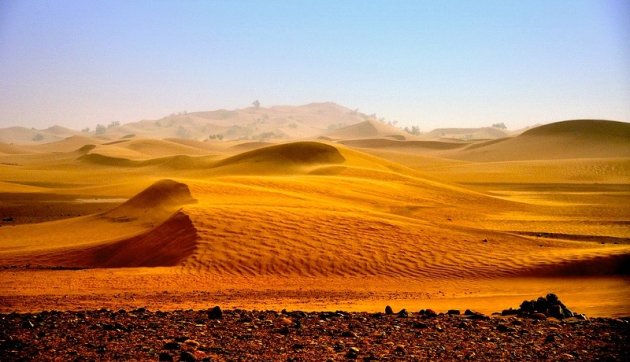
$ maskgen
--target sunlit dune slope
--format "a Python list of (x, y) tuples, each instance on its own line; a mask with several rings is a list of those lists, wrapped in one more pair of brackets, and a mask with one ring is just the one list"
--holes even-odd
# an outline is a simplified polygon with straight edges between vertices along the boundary
[(342, 163), (346, 160), (341, 154), (338, 149), (333, 146), (327, 144), (315, 142), (296, 142), (265, 147), (242, 153), (216, 162), (213, 166), (215, 168), (221, 168), (223, 172), (227, 172), (242, 173), (244, 172), (249, 173), (257, 172), (265, 174), (270, 173), (289, 173), (301, 168), (321, 164), (338, 164)]
[(159, 181), (115, 209), (101, 214), (46, 223), (0, 228), (0, 239), (5, 240), (0, 250), (0, 265), (33, 265), (75, 267), (177, 266), (177, 272), (222, 276), (323, 277), (370, 276), (390, 278), (491, 278), (503, 276), (571, 275), (577, 270), (588, 270), (588, 275), (624, 273), (630, 246), (599, 243), (587, 240), (535, 237), (497, 222), (504, 214), (533, 213), (537, 208), (553, 216), (554, 208), (470, 190), (429, 177), (426, 173), (343, 146), (317, 142), (295, 142), (265, 147), (183, 168), (141, 167), (130, 168), (128, 163), (156, 162), (162, 158), (141, 161), (104, 158), (105, 163), (94, 162), (98, 155), (92, 152), (76, 157), (73, 166), (83, 171), (163, 174), (177, 174), (177, 181)]
[(472, 145), (465, 149), (459, 150), (447, 155), (459, 159), (478, 161), (536, 160), (543, 159), (597, 158), (608, 157), (630, 157), (630, 124), (621, 122), (598, 120), (572, 120), (545, 125), (527, 131), (516, 137), (490, 141), (484, 143)]
[(195, 202), (186, 185), (170, 180), (162, 180), (143, 191), (120, 206), (110, 211), (96, 215), (40, 224), (22, 225), (0, 229), (0, 238), (4, 241), (0, 249), (0, 265), (23, 265), (90, 268), (103, 267), (163, 266), (176, 265), (192, 253), (195, 246), (196, 232), (187, 215), (179, 211), (182, 205)]

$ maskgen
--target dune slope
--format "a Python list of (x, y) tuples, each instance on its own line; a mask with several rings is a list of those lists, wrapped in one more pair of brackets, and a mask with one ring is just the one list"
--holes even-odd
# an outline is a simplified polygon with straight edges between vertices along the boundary
[(527, 131), (515, 137), (492, 141), (481, 144), (472, 145), (465, 149), (455, 151), (446, 155), (458, 159), (476, 161), (542, 160), (557, 159), (620, 157), (630, 157), (630, 124), (621, 122), (598, 120), (571, 120), (544, 125)]
[(195, 202), (186, 185), (170, 180), (161, 180), (111, 211), (91, 216), (39, 224), (23, 225), (0, 230), (0, 237), (7, 241), (0, 249), (0, 265), (29, 265), (41, 267), (59, 267), (82, 268), (155, 266), (175, 266), (192, 253), (196, 244), (196, 231), (187, 215), (179, 211), (183, 205)]

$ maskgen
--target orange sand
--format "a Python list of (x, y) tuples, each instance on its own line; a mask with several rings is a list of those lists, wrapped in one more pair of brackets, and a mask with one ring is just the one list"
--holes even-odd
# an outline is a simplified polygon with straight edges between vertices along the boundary
[[(570, 136), (554, 128), (479, 147), (438, 142), (364, 139), (359, 142), (297, 142), (274, 145), (225, 142), (205, 143), (151, 140), (107, 142), (74, 138), (42, 146), (13, 146), (0, 156), (0, 201), (21, 193), (46, 205), (45, 195), (62, 195), (71, 200), (88, 197), (130, 200), (100, 213), (35, 224), (3, 223), (0, 229), (0, 303), (2, 311), (147, 306), (156, 309), (203, 308), (213, 304), (244, 308), (379, 310), (387, 303), (397, 308), (474, 308), (488, 313), (552, 291), (574, 310), (592, 315), (630, 315), (628, 265), (630, 257), (630, 159), (627, 142), (615, 141), (597, 158), (588, 158), (602, 135), (585, 140), (590, 146), (579, 155), (574, 147), (564, 157), (555, 152), (550, 160), (524, 160), (533, 136), (565, 140)], [(484, 147), (509, 147), (512, 142), (515, 147), (499, 156), (489, 151), (486, 159), (480, 159)], [(50, 268), (78, 268), (82, 270), (54, 270)]]

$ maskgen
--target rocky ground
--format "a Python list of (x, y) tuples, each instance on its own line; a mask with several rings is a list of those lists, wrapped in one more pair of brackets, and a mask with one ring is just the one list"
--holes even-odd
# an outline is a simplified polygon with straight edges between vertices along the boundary
[(217, 307), (209, 310), (195, 310), (163, 312), (142, 309), (113, 311), (104, 309), (93, 311), (65, 312), (52, 311), (33, 314), (0, 314), (0, 355), (3, 361), (28, 360), (49, 360), (80, 361), (84, 360), (247, 361), (406, 360), (622, 360), (630, 360), (630, 322), (626, 319), (590, 319), (579, 316), (560, 319), (545, 316), (538, 312), (511, 309), (490, 317), (469, 311), (460, 314), (458, 310), (439, 315), (428, 309), (413, 314), (404, 310), (395, 313), (388, 307), (386, 313), (304, 312), (249, 311), (239, 310), (222, 311)]

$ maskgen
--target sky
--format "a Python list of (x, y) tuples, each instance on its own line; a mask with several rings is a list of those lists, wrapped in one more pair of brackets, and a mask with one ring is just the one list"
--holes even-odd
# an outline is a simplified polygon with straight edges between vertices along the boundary
[(590, 118), (630, 121), (630, 1), (584, 0), (525, 1), (507, 0), (452, 1), (390, 0), (196, 1), (0, 0), (0, 127), (17, 126), (44, 128), (56, 124), (76, 129), (118, 121), (122, 123), (159, 118), (175, 112), (244, 108), (258, 99), (262, 106), (303, 104), (330, 101), (407, 126), (416, 125), (424, 131), (441, 127), (480, 127), (503, 121), (511, 129), (569, 119)]

